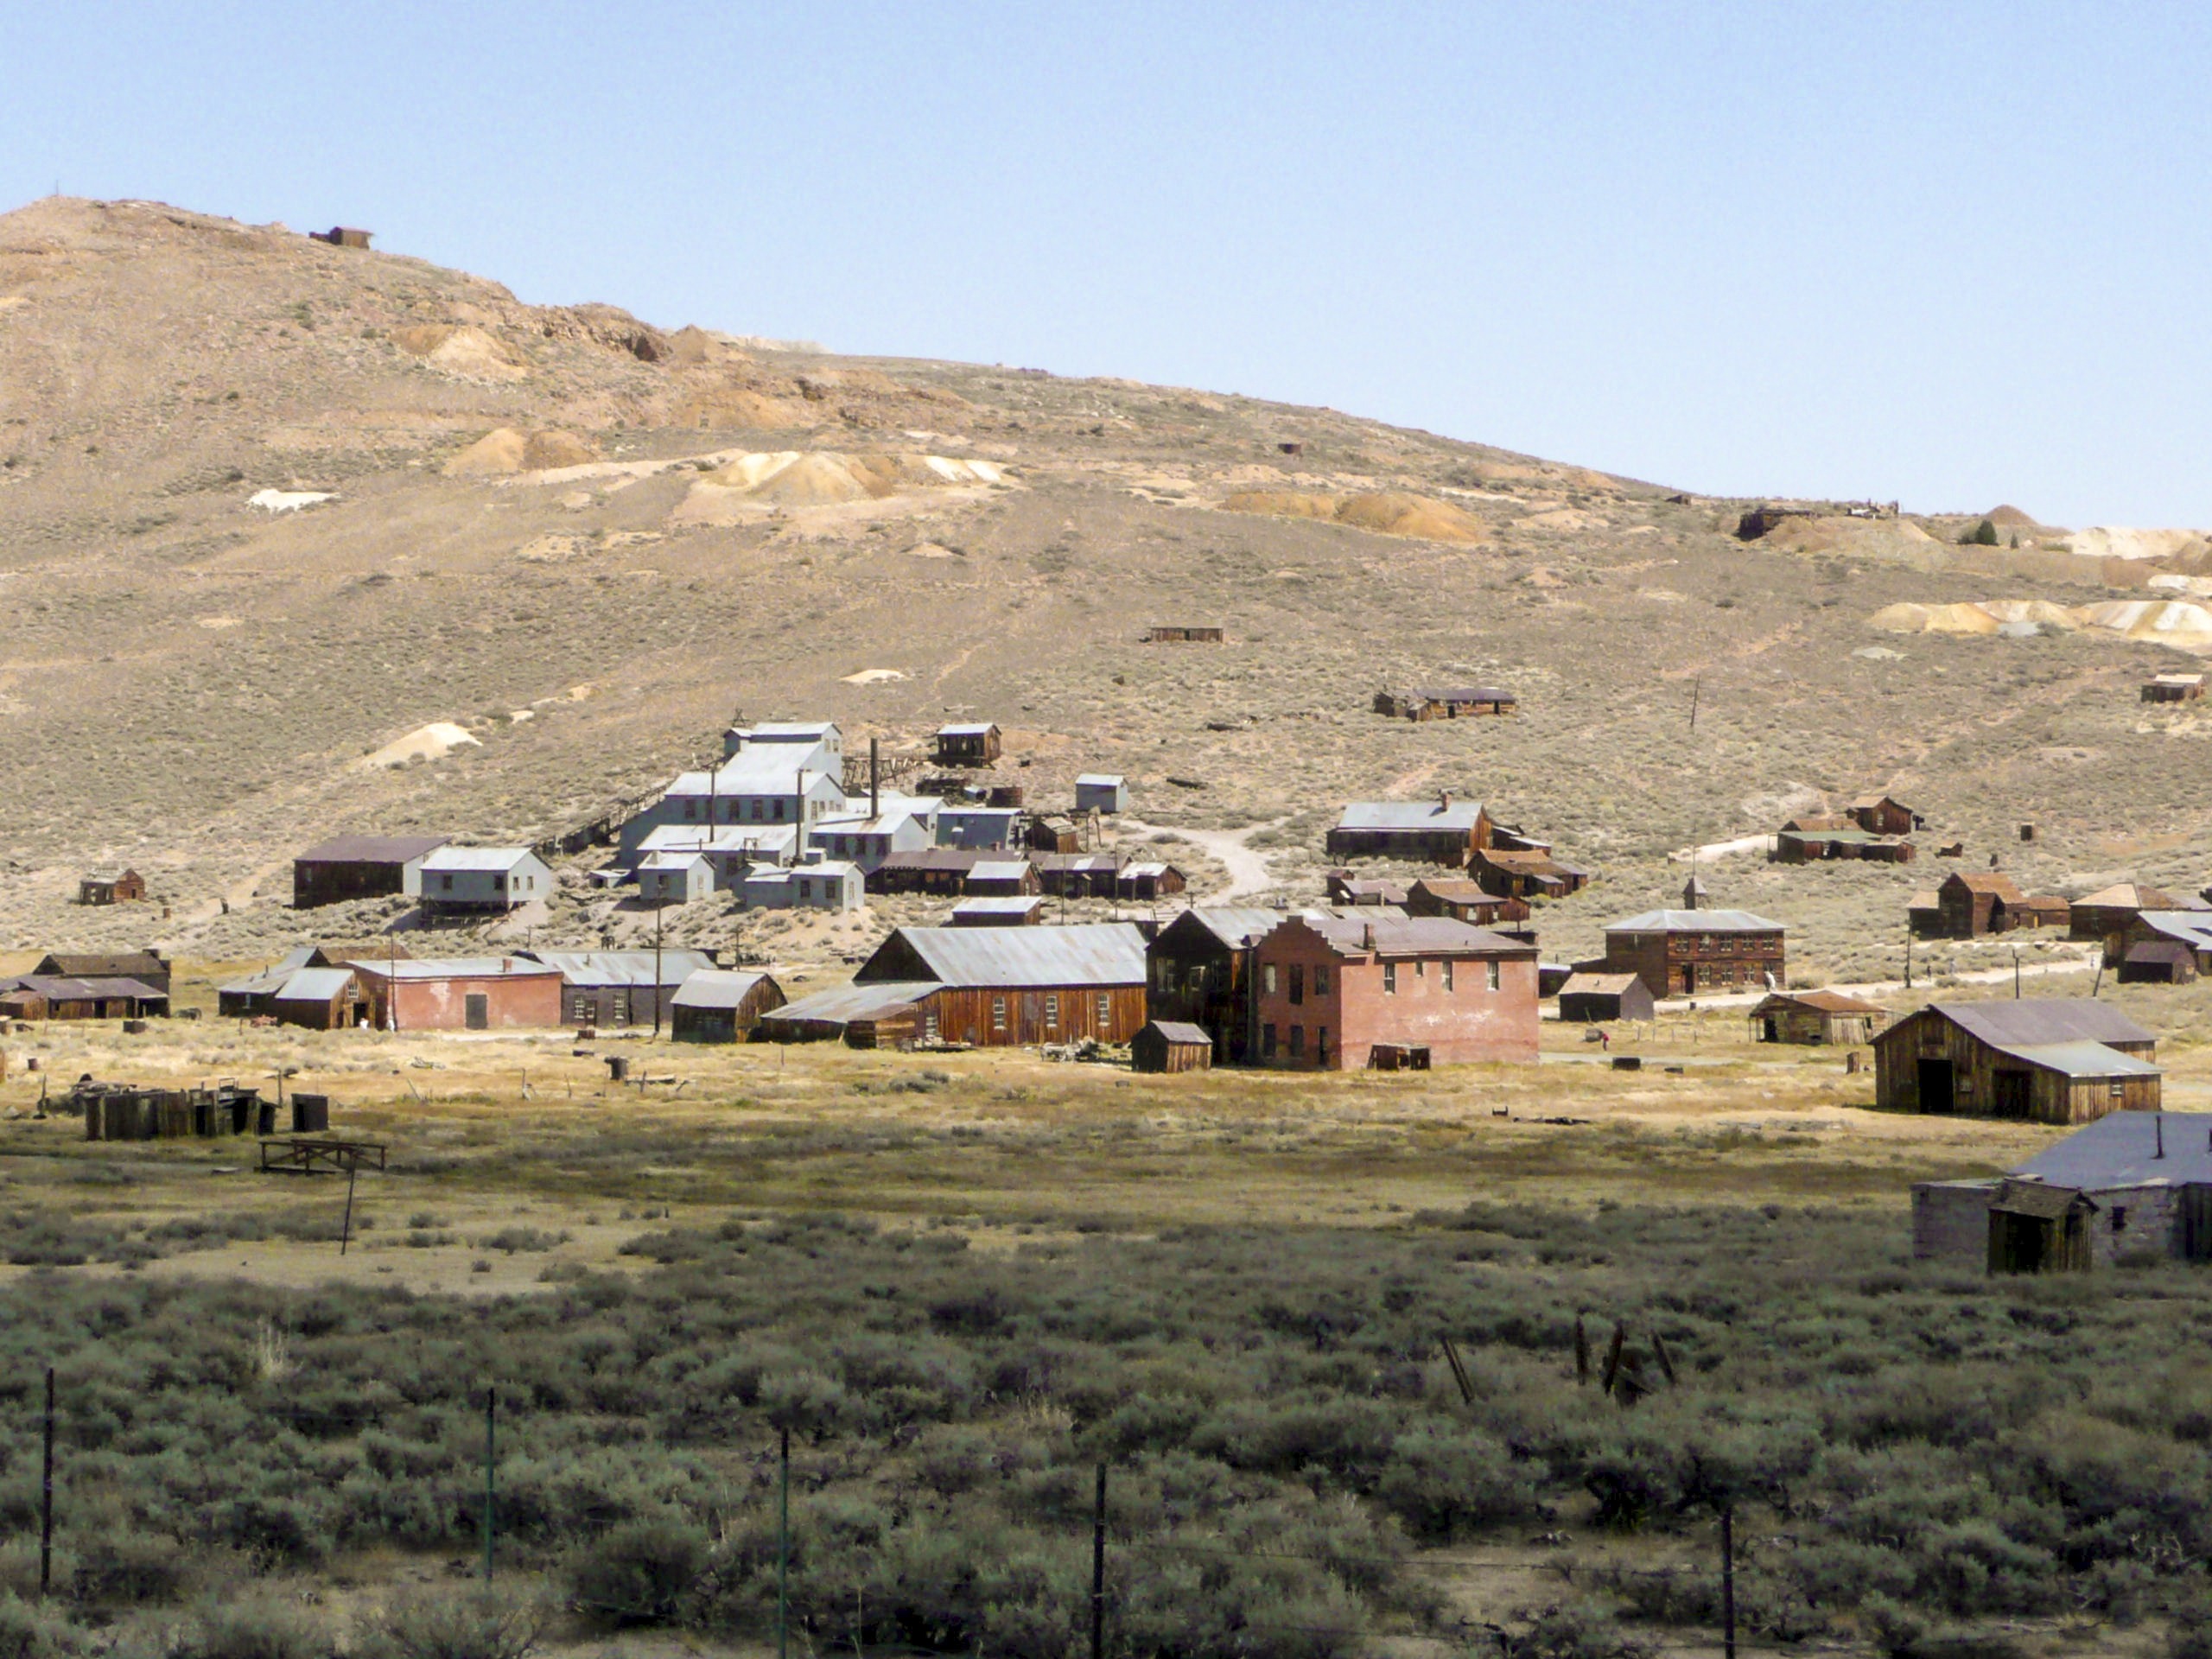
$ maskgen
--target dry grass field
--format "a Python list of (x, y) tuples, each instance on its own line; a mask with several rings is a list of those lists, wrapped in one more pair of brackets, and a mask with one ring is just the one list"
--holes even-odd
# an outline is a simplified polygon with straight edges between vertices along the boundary
[[(1788, 922), (1796, 982), (1896, 980), (1911, 893), (1995, 858), (2028, 889), (2076, 893), (2130, 877), (2192, 893), (2212, 872), (2206, 716), (2140, 704), (2136, 683), (2190, 658), (2111, 633), (1891, 634), (1867, 623), (1892, 605), (2139, 598), (2154, 563), (1956, 543), (1979, 512), (1868, 521), (1829, 509), (1749, 543), (1732, 533), (1746, 506), (1315, 409), (1020, 369), (836, 356), (642, 322), (611, 307), (527, 308), (488, 280), (149, 203), (49, 200), (0, 219), (0, 969), (49, 949), (165, 945), (196, 1020), (0, 1034), (0, 1638), (32, 1659), (93, 1651), (266, 1659), (519, 1652), (433, 1626), (472, 1618), (482, 1391), (507, 1401), (505, 1570), (559, 1603), (543, 1642), (575, 1654), (764, 1651), (776, 1431), (795, 1436), (794, 1605), (807, 1654), (1085, 1652), (1090, 1469), (1112, 1464), (1115, 1654), (1569, 1657), (1713, 1651), (1716, 1516), (1741, 1515), (1748, 1640), (1761, 1649), (1936, 1654), (2157, 1653), (2202, 1623), (2211, 1405), (2191, 1346), (2212, 1298), (2183, 1267), (2004, 1286), (1908, 1260), (1908, 1185), (2017, 1162), (2053, 1131), (1883, 1114), (1838, 1052), (1751, 1046), (1735, 1008), (1614, 1030), (1637, 1073), (1550, 1025), (1541, 1065), (1337, 1077), (1224, 1072), (1162, 1079), (1034, 1057), (270, 1030), (213, 1019), (213, 985), (301, 942), (380, 932), (402, 906), (288, 908), (292, 853), (340, 830), (537, 840), (590, 821), (710, 752), (731, 716), (823, 715), (903, 756), (954, 716), (1005, 728), (1001, 777), (1055, 804), (1083, 770), (1126, 772), (1136, 807), (1114, 831), (1184, 866), (1194, 892), (1317, 899), (1325, 828), (1348, 798), (1479, 797), (1599, 878), (1536, 918), (1548, 960), (1593, 953), (1606, 920), (1675, 898), (1689, 851), (1877, 788), (1929, 815), (1922, 863), (1784, 869), (1742, 853), (1698, 864), (1715, 900)], [(251, 1141), (97, 1143), (38, 1100), (81, 1074), (149, 1084), (236, 1079), (331, 1094), (340, 1129), (391, 1149), (356, 1189), (257, 1173)], [(667, 942), (741, 949), (800, 992), (836, 982), (889, 927), (945, 908), (901, 898), (854, 918), (747, 917), (716, 900), (667, 917)], [(2101, 989), (2161, 1034), (2170, 1109), (2212, 1109), (2211, 988), (2114, 988)], [(64, 1377), (60, 1611), (31, 1611), (35, 1380), (49, 1362)], [(638, 942), (652, 916), (584, 885), (584, 858), (545, 907), (441, 944)], [(1516, 717), (1416, 726), (1369, 712), (1379, 688), (1457, 680), (1513, 687)], [(2012, 940), (1915, 947), (1916, 1000), (2008, 994)], [(1624, 1338), (1644, 1399), (1630, 1411), (1575, 1381), (1574, 1319)], [(151, 906), (76, 906), (80, 874), (128, 861), (152, 882)], [(2087, 989), (2088, 952), (2037, 935), (2018, 947), (2050, 989)], [(390, 766), (370, 757), (442, 721), (470, 741)], [(1219, 624), (1224, 645), (1146, 645), (1150, 624)], [(655, 1082), (611, 1085), (609, 1052)]]

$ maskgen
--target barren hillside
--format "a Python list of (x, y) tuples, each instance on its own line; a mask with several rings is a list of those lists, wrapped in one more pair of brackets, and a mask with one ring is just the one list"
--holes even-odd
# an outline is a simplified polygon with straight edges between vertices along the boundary
[[(1126, 771), (1147, 825), (1253, 834), (1285, 893), (1313, 892), (1322, 828), (1348, 796), (1477, 795), (1602, 873), (1592, 889), (1542, 918), (1547, 955), (1587, 950), (1599, 925), (1679, 887), (1678, 849), (1764, 830), (1819, 798), (1888, 787), (2030, 885), (2075, 890), (2128, 873), (2191, 891), (2212, 872), (2206, 715), (2140, 705), (2136, 683), (2189, 658), (2106, 627), (1899, 634), (1868, 626), (1878, 612), (2005, 599), (2079, 608), (2145, 594), (2140, 568), (2041, 544), (1959, 550), (1962, 518), (1865, 520), (1822, 511), (1752, 543), (1734, 535), (1745, 507), (1337, 414), (1230, 396), (998, 368), (787, 352), (597, 306), (531, 308), (483, 278), (153, 205), (51, 199), (0, 219), (0, 946), (160, 938), (194, 954), (251, 956), (297, 929), (281, 906), (292, 851), (338, 830), (537, 838), (589, 818), (703, 753), (730, 715), (824, 715), (903, 750), (951, 715), (995, 719), (1008, 731), (1007, 772), (1051, 804), (1081, 769)], [(1950, 868), (1777, 870), (1740, 856), (1704, 868), (1715, 897), (1791, 921), (1808, 974), (1894, 969), (1906, 894)], [(1522, 698), (1516, 719), (1413, 726), (1369, 712), (1379, 687), (1475, 679), (1507, 683)], [(127, 860), (146, 874), (170, 914), (69, 905), (82, 870)], [(474, 741), (389, 766), (367, 757), (438, 721)], [(1147, 624), (1190, 620), (1226, 626), (1221, 646), (1141, 644)], [(555, 931), (595, 932), (600, 918), (570, 905)], [(2202, 543), (2154, 549), (2184, 570)]]

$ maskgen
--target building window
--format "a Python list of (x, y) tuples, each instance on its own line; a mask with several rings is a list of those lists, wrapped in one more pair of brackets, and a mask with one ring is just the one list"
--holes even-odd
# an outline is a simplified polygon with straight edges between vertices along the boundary
[(1301, 1025), (1294, 1025), (1289, 1027), (1288, 1039), (1290, 1057), (1294, 1059), (1303, 1058), (1305, 1029)]
[(1440, 963), (1441, 989), (1446, 993), (1452, 993), (1455, 988), (1455, 966), (1452, 961), (1446, 959)]
[(442, 891), (449, 892), (453, 890), (454, 877), (448, 874), (441, 875), (440, 880)]
[(1486, 965), (1486, 976), (1487, 988), (1493, 993), (1502, 988), (1502, 965), (1497, 959), (1491, 959)]
[(1007, 999), (1003, 996), (994, 996), (992, 1005), (993, 1029), (1002, 1033), (1007, 1027)]
[(2125, 1231), (2127, 1223), (2127, 1208), (2124, 1205), (2113, 1205), (2110, 1210), (2112, 1231), (2116, 1235)]
[(1112, 1025), (1111, 998), (1109, 994), (1100, 994), (1097, 999), (1097, 1021), (1099, 1028), (1102, 1032), (1110, 1029)]
[(1325, 997), (1329, 991), (1329, 968), (1325, 964), (1315, 964), (1313, 969), (1313, 992), (1317, 998)]
[(1294, 963), (1288, 965), (1288, 1001), (1294, 1005), (1302, 1004), (1304, 1000), (1305, 984), (1304, 967), (1300, 964)]
[(694, 820), (696, 817), (696, 804), (695, 800), (686, 799), (683, 804), (684, 817), (687, 821)]
[(1277, 971), (1275, 963), (1266, 963), (1262, 969), (1262, 993), (1271, 996), (1277, 992)]
[(1047, 993), (1044, 1000), (1044, 1022), (1047, 1030), (1057, 1030), (1058, 1025), (1059, 1007), (1059, 998), (1058, 993)]
[(1326, 1066), (1329, 1058), (1328, 1042), (1328, 1029), (1325, 1025), (1316, 1027), (1315, 1046), (1315, 1058), (1317, 1065)]
[(1262, 1030), (1262, 1058), (1272, 1059), (1275, 1055), (1277, 1047), (1276, 1027), (1273, 1023), (1263, 1024)]
[(1424, 959), (1416, 959), (1414, 964), (1417, 978), (1425, 977), (1426, 963)]
[(1397, 963), (1386, 962), (1382, 966), (1382, 990), (1387, 995), (1395, 995), (1397, 989)]

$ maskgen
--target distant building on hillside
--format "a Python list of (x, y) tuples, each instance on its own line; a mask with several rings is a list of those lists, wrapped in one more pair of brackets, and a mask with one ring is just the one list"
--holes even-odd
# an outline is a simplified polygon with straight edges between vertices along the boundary
[(1846, 806), (1843, 816), (1859, 829), (1877, 836), (1904, 836), (1925, 827), (1925, 817), (1885, 793), (1858, 797)]
[(447, 844), (448, 837), (439, 836), (387, 836), (343, 835), (319, 842), (296, 855), (294, 861), (294, 908), (306, 909), (367, 898), (419, 895), (421, 864), (429, 855)]
[(1126, 811), (1128, 804), (1128, 793), (1126, 781), (1122, 776), (1114, 774), (1086, 773), (1077, 778), (1075, 787), (1075, 804), (1078, 812), (1094, 811), (1111, 815)]
[(2202, 699), (2205, 692), (2205, 677), (2201, 673), (2160, 673), (2140, 685), (2140, 700), (2146, 702), (2181, 702)]
[(527, 847), (484, 848), (442, 845), (423, 858), (421, 868), (421, 906), (427, 913), (436, 914), (508, 911), (551, 894), (554, 880), (550, 868)]
[(1378, 691), (1373, 702), (1375, 713), (1418, 721), (1507, 715), (1517, 710), (1517, 697), (1511, 691), (1492, 687), (1455, 687)]
[(146, 885), (142, 876), (133, 868), (127, 868), (118, 871), (105, 871), (85, 876), (80, 880), (78, 901), (80, 906), (105, 906), (120, 903), (145, 901), (147, 895)]
[(969, 722), (942, 725), (934, 734), (933, 762), (940, 766), (970, 767), (989, 766), (1001, 756), (1002, 734), (995, 724), (986, 722)]
[(1325, 840), (1330, 858), (1383, 857), (1458, 868), (1465, 865), (1472, 853), (1494, 845), (1496, 829), (1482, 802), (1456, 801), (1447, 790), (1431, 801), (1348, 803)]

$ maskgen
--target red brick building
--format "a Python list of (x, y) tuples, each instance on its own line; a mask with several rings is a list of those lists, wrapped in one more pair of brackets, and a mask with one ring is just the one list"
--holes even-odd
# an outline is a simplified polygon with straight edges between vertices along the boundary
[(1288, 918), (1260, 939), (1255, 954), (1259, 1065), (1319, 1070), (1366, 1069), (1383, 1048), (1417, 1065), (1535, 1061), (1540, 1016), (1535, 946), (1445, 918), (1357, 918), (1309, 913)]
[(1606, 952), (1603, 961), (1577, 967), (1609, 974), (1632, 973), (1657, 997), (1694, 995), (1702, 991), (1779, 990), (1785, 983), (1785, 931), (1783, 925), (1742, 910), (1662, 909), (1643, 912), (1606, 927)]
[(563, 1024), (563, 976), (557, 968), (513, 957), (377, 962), (364, 960), (351, 963), (374, 1027), (404, 1032), (442, 1029), (487, 1030), (556, 1027)]

